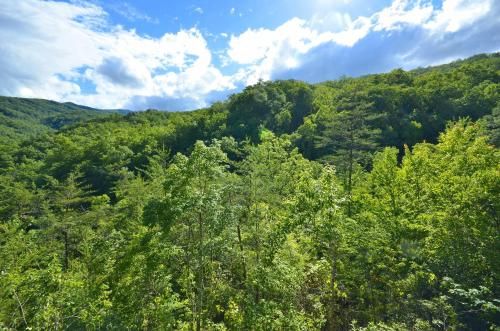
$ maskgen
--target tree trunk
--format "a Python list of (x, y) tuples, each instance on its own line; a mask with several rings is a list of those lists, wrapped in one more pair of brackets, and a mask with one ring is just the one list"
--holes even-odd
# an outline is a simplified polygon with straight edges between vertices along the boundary
[(348, 159), (348, 175), (347, 192), (348, 196), (347, 215), (349, 217), (351, 217), (352, 192), (352, 182), (353, 162), (354, 162), (353, 157), (353, 148), (354, 142), (353, 133), (351, 129), (350, 136), (349, 156)]
[(198, 255), (197, 290), (198, 294), (197, 303), (197, 313), (196, 330), (199, 331), (201, 330), (203, 306), (204, 286), (203, 279), (204, 281), (204, 276), (203, 253), (203, 244), (204, 240), (203, 235), (203, 218), (202, 213), (200, 210), (198, 213), (199, 239), (198, 248)]
[(69, 264), (69, 241), (67, 228), (63, 230), (64, 242), (64, 257), (63, 270), (66, 271), (68, 270)]
[(241, 220), (239, 220), (237, 226), (237, 232), (238, 242), (241, 254), (242, 254), (242, 259), (243, 277), (243, 281), (245, 284), (247, 275), (246, 274), (246, 263), (245, 258), (243, 255), (244, 249), (242, 241), (241, 228)]
[(329, 248), (331, 261), (332, 261), (330, 276), (330, 294), (328, 311), (326, 327), (326, 330), (336, 330), (336, 311), (335, 307), (336, 303), (336, 291), (335, 286), (337, 271), (337, 259), (335, 247), (333, 242), (330, 242)]

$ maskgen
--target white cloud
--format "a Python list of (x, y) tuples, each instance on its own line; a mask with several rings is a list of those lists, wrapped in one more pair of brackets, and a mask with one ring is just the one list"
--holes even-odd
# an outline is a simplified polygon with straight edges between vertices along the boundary
[(202, 14), (204, 13), (203, 9), (200, 7), (195, 7), (193, 11), (201, 15)]
[(395, 0), (390, 7), (388, 7), (373, 15), (373, 19), (377, 22), (374, 27), (374, 31), (378, 31), (385, 30), (389, 31), (402, 29), (406, 25), (421, 25), (429, 20), (433, 12), (433, 8), (431, 4), (427, 4), (421, 5), (420, 1), (413, 5), (407, 0)]
[(436, 11), (435, 15), (431, 21), (427, 22), (426, 27), (427, 28), (435, 32), (456, 32), (462, 28), (473, 24), (479, 20), (490, 11), (493, 4), (493, 0), (472, 1), (470, 0), (444, 0), (441, 10)]
[[(86, 3), (73, 4), (47, 1), (24, 0), (13, 2), (1, 1), (0, 26), (0, 94), (74, 101), (97, 107), (117, 108), (129, 105), (134, 96), (173, 98), (181, 97), (199, 101), (198, 105), (203, 105), (205, 95), (215, 92), (234, 88), (230, 77), (225, 77), (212, 63), (211, 53), (200, 31), (195, 28), (165, 34), (160, 38), (152, 38), (138, 35), (135, 31), (109, 25), (106, 20), (107, 15), (100, 7)], [(87, 86), (83, 92), (81, 86)]]
[(355, 21), (351, 22), (345, 30), (339, 32), (333, 33), (324, 38), (324, 42), (333, 42), (337, 44), (342, 46), (351, 47), (367, 35), (372, 27), (371, 19), (364, 17), (358, 17)]
[[(433, 35), (457, 32), (480, 21), (487, 13), (494, 17), (492, 0), (444, 0), (442, 9), (435, 9), (430, 1), (394, 0), (391, 5), (367, 17), (360, 16), (353, 20), (348, 14), (334, 11), (318, 14), (307, 20), (293, 18), (275, 29), (250, 29), (239, 35), (231, 35), (226, 59), (247, 67), (238, 71), (235, 77), (252, 84), (259, 79), (272, 79), (278, 77), (306, 78), (316, 80), (311, 75), (304, 75), (302, 68), (312, 65), (309, 58), (323, 54), (321, 58), (316, 58), (318, 68), (336, 66), (335, 57), (352, 52), (352, 62), (355, 63), (358, 55), (356, 46), (369, 36), (385, 36), (372, 46), (373, 52), (379, 54), (378, 47), (396, 48), (397, 53), (387, 52), (384, 57), (374, 59), (370, 57), (370, 52), (363, 48), (361, 56), (381, 70), (386, 70), (386, 61), (392, 60), (392, 67), (402, 66), (407, 67), (408, 63), (423, 65), (415, 56), (431, 50), (424, 46), (437, 39)], [(446, 56), (442, 55), (442, 59), (452, 60), (464, 55), (456, 44), (452, 48), (447, 42)], [(418, 39), (413, 45), (404, 39), (397, 41), (398, 35), (391, 36), (395, 32), (407, 33), (409, 38), (415, 38), (414, 28), (419, 30)], [(470, 48), (467, 54), (471, 55), (480, 51), (490, 51), (500, 49), (493, 46), (478, 49)], [(320, 70), (315, 72), (318, 77), (324, 77), (321, 72), (339, 73), (340, 70)], [(326, 6), (327, 1), (317, 0), (316, 5)], [(350, 69), (349, 62), (342, 65)], [(433, 45), (437, 51), (441, 45)], [(399, 43), (400, 49), (393, 43)], [(285, 74), (287, 72), (298, 75)], [(348, 58), (341, 61), (349, 61)]]
[(230, 60), (241, 65), (249, 65), (247, 83), (251, 84), (261, 79), (267, 80), (271, 78), (273, 72), (286, 68), (294, 68), (300, 66), (299, 58), (314, 48), (326, 43), (335, 43), (344, 46), (352, 46), (369, 32), (371, 24), (369, 19), (361, 17), (350, 23), (345, 31), (338, 32), (319, 32), (311, 27), (307, 21), (296, 18), (290, 20), (274, 30), (264, 29), (248, 30), (238, 36), (231, 36), (227, 55)]
[[(93, 5), (75, 6), (65, 3), (57, 3), (26, 1), (4, 1), (0, 13), (0, 51), (2, 55), (0, 59), (0, 90), (2, 94), (17, 95), (20, 90), (33, 92), (33, 96), (55, 96), (52, 86), (58, 79), (57, 74), (75, 75), (75, 70), (84, 64), (95, 66), (101, 61), (101, 51), (94, 46), (99, 39), (99, 35), (93, 32), (93, 28), (101, 25), (106, 16), (102, 9)], [(76, 90), (69, 84), (59, 94), (64, 95)], [(75, 18), (81, 18), (78, 22)]]
[(229, 15), (234, 15), (236, 13), (236, 9), (233, 7), (232, 7), (229, 12), (231, 14)]

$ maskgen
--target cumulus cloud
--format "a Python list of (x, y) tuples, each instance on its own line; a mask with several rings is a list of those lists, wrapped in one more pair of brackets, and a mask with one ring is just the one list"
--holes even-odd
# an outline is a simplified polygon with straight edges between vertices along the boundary
[[(383, 71), (398, 67), (410, 69), (415, 67), (443, 63), (482, 52), (500, 51), (500, 8), (500, 4), (492, 0), (475, 1), (469, 0), (444, 0), (441, 8), (435, 8), (431, 1), (394, 0), (391, 5), (367, 17), (360, 16), (353, 20), (350, 16), (335, 12), (316, 16), (309, 20), (294, 18), (275, 29), (250, 29), (230, 39), (227, 58), (246, 67), (237, 72), (236, 76), (250, 84), (260, 79), (294, 78), (315, 82), (334, 78), (344, 75), (359, 75)], [(323, 28), (330, 25), (330, 30)]]
[(4, 95), (37, 96), (57, 99), (63, 95), (79, 93), (79, 86), (71, 82), (62, 80), (56, 75), (64, 73), (68, 76), (77, 75), (76, 69), (83, 64), (96, 65), (101, 61), (100, 51), (94, 47), (96, 36), (91, 29), (101, 27), (106, 16), (105, 12), (100, 8), (92, 5), (76, 6), (64, 3), (58, 3), (56, 9), (52, 3), (44, 2), (33, 2), (3, 1), (0, 13), (0, 93)]
[[(443, 2), (442, 10), (437, 10), (432, 20), (426, 23), (426, 27), (432, 31), (436, 32), (440, 31), (449, 32), (456, 32), (462, 28), (473, 24), (487, 14), (496, 3), (492, 0), (487, 1), (455, 0), (447, 0)], [(496, 2), (497, 6), (498, 8), (498, 2)], [(497, 11), (496, 14), (500, 14)]]
[[(136, 73), (136, 68), (129, 66), (127, 62), (120, 58), (116, 57), (111, 57), (103, 60), (103, 63), (97, 67), (97, 72), (107, 78), (113, 83), (119, 85), (134, 87), (143, 87), (143, 80), (140, 73)], [(142, 72), (146, 75), (150, 72)], [(141, 68), (137, 68), (140, 70)]]
[[(86, 2), (70, 3), (47, 1), (24, 0), (20, 1), (1, 1), (0, 26), (0, 94), (46, 98), (64, 101), (73, 101), (99, 107), (121, 108), (126, 105), (134, 109), (139, 109), (131, 102), (136, 99), (152, 97), (171, 99), (192, 99), (203, 105), (204, 96), (214, 91), (226, 90), (234, 87), (230, 78), (223, 75), (212, 63), (211, 53), (203, 36), (196, 28), (165, 34), (160, 38), (152, 38), (138, 35), (134, 30), (127, 30), (119, 26), (111, 26), (107, 21), (107, 13), (100, 7)], [(84, 85), (94, 86), (93, 91), (81, 90)], [(175, 109), (187, 109), (176, 103)]]
[(247, 69), (247, 83), (252, 84), (261, 79), (267, 80), (273, 78), (273, 73), (288, 70), (293, 70), (302, 65), (300, 59), (304, 57), (315, 48), (325, 44), (332, 44), (349, 47), (355, 44), (369, 33), (372, 24), (369, 18), (360, 17), (355, 20), (349, 22), (344, 30), (336, 32), (321, 32), (311, 27), (310, 22), (302, 19), (294, 18), (285, 23), (274, 30), (264, 29), (250, 29), (239, 35), (231, 37), (227, 54), (231, 61), (244, 65), (251, 65)]
[(398, 30), (410, 25), (421, 25), (429, 20), (429, 19), (433, 13), (433, 8), (431, 4), (426, 4), (422, 5), (418, 4), (410, 8), (410, 2), (403, 0), (395, 0), (390, 7), (384, 9), (372, 16), (374, 23), (373, 30), (378, 31), (387, 30), (385, 31)]

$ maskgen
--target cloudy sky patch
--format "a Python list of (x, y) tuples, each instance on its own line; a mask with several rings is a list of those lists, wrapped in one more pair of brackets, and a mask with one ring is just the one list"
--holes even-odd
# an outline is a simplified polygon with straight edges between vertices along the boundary
[(182, 4), (146, 4), (140, 1), (118, 2), (82, 1), (0, 0), (0, 95), (45, 98), (61, 101), (70, 101), (95, 107), (110, 108), (186, 110), (202, 107), (259, 80), (290, 78), (316, 82), (346, 75), (356, 76), (401, 67), (406, 69), (443, 63), (475, 54), (500, 50), (500, 3), (493, 0), (476, 0), (412, 1), (402, 0), (363, 2), (355, 0), (334, 2), (317, 0), (307, 2), (299, 1), (237, 1), (224, 0), (210, 6), (204, 2), (186, 2)]

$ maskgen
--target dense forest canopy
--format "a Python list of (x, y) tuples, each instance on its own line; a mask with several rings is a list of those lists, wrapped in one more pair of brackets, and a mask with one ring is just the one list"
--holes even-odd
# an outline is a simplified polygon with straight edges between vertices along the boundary
[(205, 109), (176, 113), (151, 110), (143, 112), (105, 111), (41, 100), (0, 97), (0, 329), (136, 330), (494, 330), (500, 327), (500, 238), (499, 234), (500, 174), (500, 53), (483, 55), (437, 67), (342, 79), (313, 85), (298, 81), (261, 82)]
[(70, 124), (77, 123), (98, 117), (102, 117), (110, 114), (117, 113), (126, 114), (127, 110), (105, 110), (95, 109), (70, 103), (60, 103), (52, 101), (40, 99), (30, 99), (0, 96), (0, 127), (2, 134), (2, 142), (8, 139), (10, 144), (23, 138), (35, 136), (41, 133), (52, 132)]

